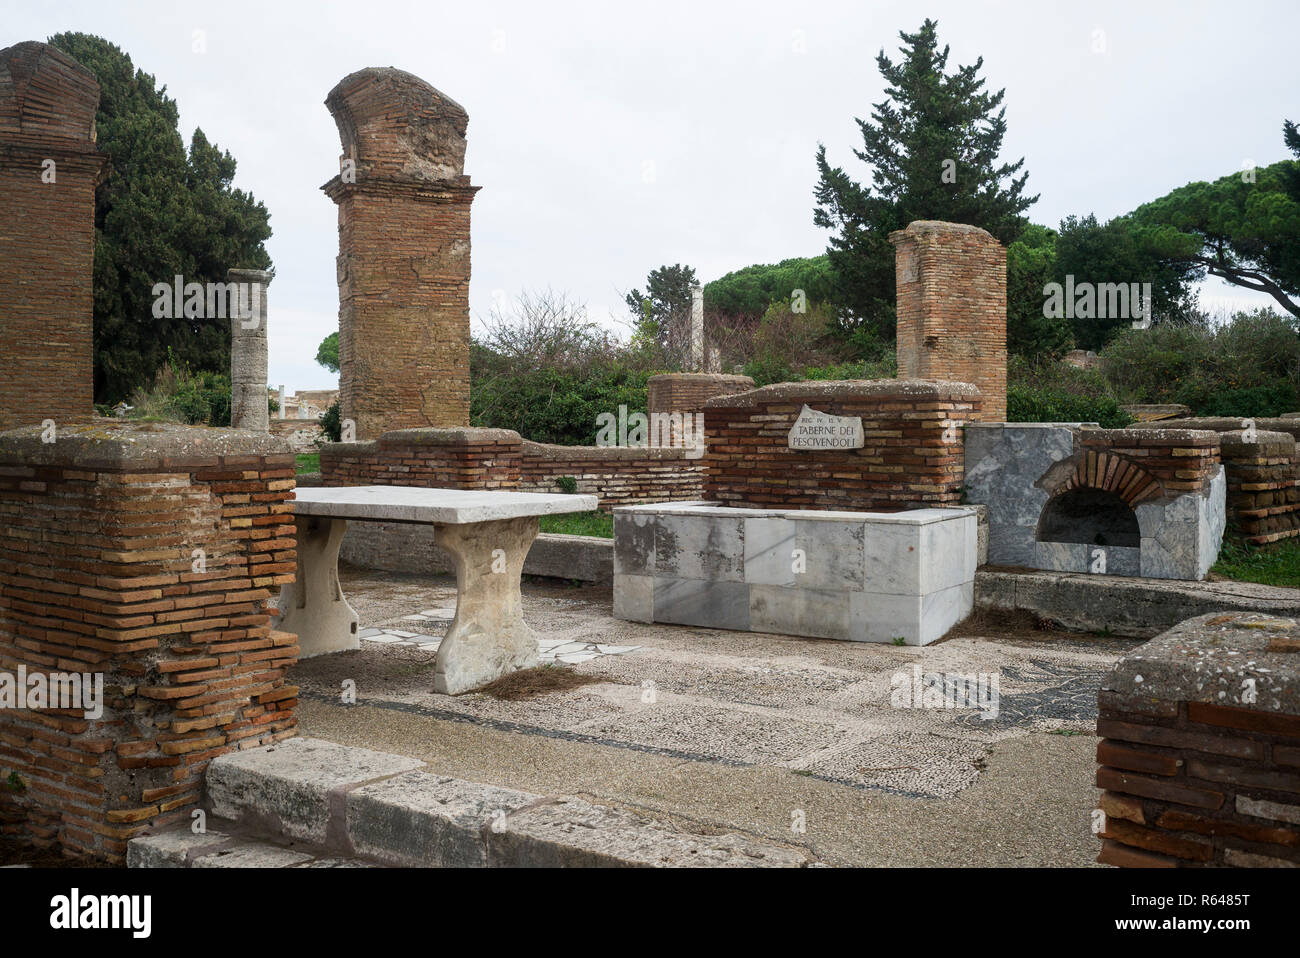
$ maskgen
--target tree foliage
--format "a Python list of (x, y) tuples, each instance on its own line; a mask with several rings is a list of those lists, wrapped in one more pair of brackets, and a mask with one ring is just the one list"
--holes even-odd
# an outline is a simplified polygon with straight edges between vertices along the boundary
[[(1153, 254), (1187, 267), (1201, 279), (1207, 273), (1247, 289), (1265, 292), (1293, 316), (1300, 317), (1300, 161), (1285, 160), (1267, 167), (1225, 176), (1211, 183), (1193, 182), (1139, 208), (1130, 216), (1137, 239)], [(1284, 142), (1300, 158), (1300, 131), (1288, 120), (1284, 125)]]
[(316, 357), (316, 362), (334, 373), (338, 373), (340, 368), (339, 357), (339, 332), (335, 331), (327, 336), (319, 345)]
[(690, 334), (689, 325), (693, 296), (692, 290), (697, 283), (695, 271), (692, 267), (677, 264), (672, 266), (665, 265), (651, 271), (647, 276), (645, 294), (634, 288), (624, 299), (633, 317), (639, 338), (656, 344), (668, 354), (682, 355), (688, 347)]
[(894, 63), (880, 50), (876, 63), (887, 84), (885, 100), (874, 105), (870, 120), (857, 119), (864, 146), (854, 154), (871, 168), (871, 186), (861, 186), (842, 168), (830, 165), (823, 145), (815, 157), (819, 173), (814, 224), (832, 230), (827, 254), (841, 285), (841, 301), (855, 320), (873, 324), (885, 339), (892, 337), (894, 325), (894, 251), (887, 235), (915, 220), (941, 220), (983, 227), (1006, 245), (1019, 236), (1026, 222), (1021, 214), (1039, 198), (1023, 195), (1028, 173), (1020, 173), (1024, 160), (1004, 164), (998, 161), (1006, 128), (1003, 89), (991, 94), (979, 74), (984, 60), (947, 72), (949, 48), (938, 49), (937, 22), (927, 19), (916, 33), (900, 33), (902, 59)]
[(181, 275), (185, 282), (226, 282), (226, 270), (233, 267), (268, 269), (272, 263), (263, 243), (271, 234), (266, 207), (244, 191), (232, 187), (237, 162), (196, 128), (187, 150), (180, 133), (177, 104), (150, 74), (135, 69), (129, 55), (104, 39), (81, 33), (60, 33), (48, 41), (94, 72), (102, 90), (96, 119), (99, 148), (110, 157), (108, 173), (96, 191), (94, 277), (94, 387), (96, 402), (112, 404), (151, 384), (170, 355), (182, 368), (228, 374), (230, 342), (229, 319), (154, 318), (152, 287)]

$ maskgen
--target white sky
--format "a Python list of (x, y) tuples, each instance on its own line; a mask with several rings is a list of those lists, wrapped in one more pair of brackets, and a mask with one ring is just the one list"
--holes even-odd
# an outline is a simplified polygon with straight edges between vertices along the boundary
[[(883, 92), (874, 57), (883, 45), (895, 60), (899, 29), (914, 31), (927, 15), (938, 19), (940, 39), (952, 47), (949, 69), (984, 56), (987, 86), (1006, 89), (1008, 160), (1025, 156), (1029, 191), (1043, 194), (1029, 216), (1054, 227), (1069, 212), (1111, 218), (1185, 183), (1287, 158), (1280, 131), (1284, 117), (1300, 121), (1295, 51), (1300, 7), (1292, 0), (1253, 3), (1161, 2), (784, 2), (420, 2), (66, 2), (0, 1), (0, 47), (71, 29), (100, 35), (120, 46), (178, 100), (185, 138), (198, 126), (239, 161), (236, 184), (268, 205), (274, 234), (268, 245), (278, 275), (269, 292), (270, 383), (296, 389), (333, 387), (336, 378), (313, 362), (318, 342), (337, 327), (337, 208), (318, 188), (337, 171), (340, 140), (323, 100), (338, 79), (363, 66), (396, 66), (418, 75), (463, 105), (470, 115), (466, 171), (482, 189), (473, 204), (471, 312), (484, 316), (497, 297), (547, 287), (570, 292), (598, 321), (624, 317), (623, 294), (661, 263), (690, 263), (705, 282), (742, 266), (823, 252), (827, 233), (812, 226), (815, 144), (825, 141), (830, 158), (864, 181), (870, 176), (850, 151), (861, 142), (853, 117), (866, 117)], [(1204, 305), (1272, 302), (1217, 283), (1203, 294)], [(193, 51), (196, 30), (205, 31), (206, 53)], [(1105, 52), (1093, 52), (1095, 31), (1104, 33)]]

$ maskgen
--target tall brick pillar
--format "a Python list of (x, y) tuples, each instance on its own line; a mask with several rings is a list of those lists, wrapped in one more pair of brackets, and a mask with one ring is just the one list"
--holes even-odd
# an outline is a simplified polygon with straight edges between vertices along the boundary
[(896, 248), (897, 321), (898, 378), (966, 382), (978, 386), (984, 398), (980, 420), (997, 423), (1006, 419), (1006, 250), (991, 234), (977, 227), (936, 221), (915, 221), (889, 235)]
[(94, 192), (106, 159), (95, 147), (95, 119), (100, 87), (91, 72), (54, 47), (29, 40), (0, 50), (0, 430), (50, 419), (61, 425), (93, 418), (92, 274), (94, 246)]
[(469, 355), (470, 205), (477, 189), (463, 173), (468, 117), (463, 108), (419, 78), (393, 68), (368, 68), (347, 76), (329, 93), (326, 103), (338, 126), (343, 150), (340, 174), (321, 187), (339, 206), (340, 392), (342, 418), (354, 420), (357, 440), (377, 439), (384, 432), (401, 428), (468, 426), (470, 390)]

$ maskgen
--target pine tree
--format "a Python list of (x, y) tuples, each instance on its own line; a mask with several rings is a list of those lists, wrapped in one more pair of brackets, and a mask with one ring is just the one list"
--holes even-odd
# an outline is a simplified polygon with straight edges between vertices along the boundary
[(1028, 174), (1020, 172), (1024, 162), (998, 163), (1006, 128), (1003, 90), (989, 94), (980, 75), (983, 59), (946, 74), (949, 48), (938, 49), (937, 22), (927, 19), (916, 33), (900, 32), (902, 59), (895, 64), (881, 49), (876, 63), (887, 84), (885, 101), (874, 105), (870, 120), (857, 119), (864, 145), (853, 153), (871, 168), (871, 187), (860, 186), (841, 167), (832, 167), (821, 144), (816, 159), (820, 176), (814, 224), (836, 231), (829, 241), (828, 256), (839, 278), (840, 299), (848, 311), (847, 324), (874, 326), (882, 336), (892, 338), (894, 321), (894, 252), (887, 235), (915, 220), (930, 219), (968, 224), (984, 228), (1006, 245), (1018, 237), (1027, 223), (1022, 215), (1039, 197), (1022, 195)]
[(268, 269), (272, 263), (263, 243), (271, 234), (266, 206), (232, 185), (237, 162), (196, 129), (187, 152), (180, 133), (178, 105), (150, 75), (136, 70), (128, 54), (102, 38), (80, 33), (62, 33), (48, 41), (93, 71), (102, 89), (96, 121), (99, 148), (110, 156), (109, 169), (96, 191), (94, 278), (94, 389), (96, 402), (110, 404), (129, 397), (137, 388), (148, 388), (162, 365), (170, 359), (196, 372), (229, 373), (230, 320), (153, 317), (153, 286), (183, 275), (185, 282), (224, 283), (229, 267)]

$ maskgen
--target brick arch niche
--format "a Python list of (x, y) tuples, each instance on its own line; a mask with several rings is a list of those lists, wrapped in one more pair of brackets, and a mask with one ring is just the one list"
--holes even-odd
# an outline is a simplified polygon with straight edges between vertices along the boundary
[(1216, 559), (1224, 530), (1226, 485), (1216, 432), (1189, 430), (1109, 430), (1086, 424), (1054, 423), (978, 423), (965, 429), (965, 502), (989, 506), (989, 564), (1005, 566), (1025, 566), (1052, 571), (1202, 580)]

